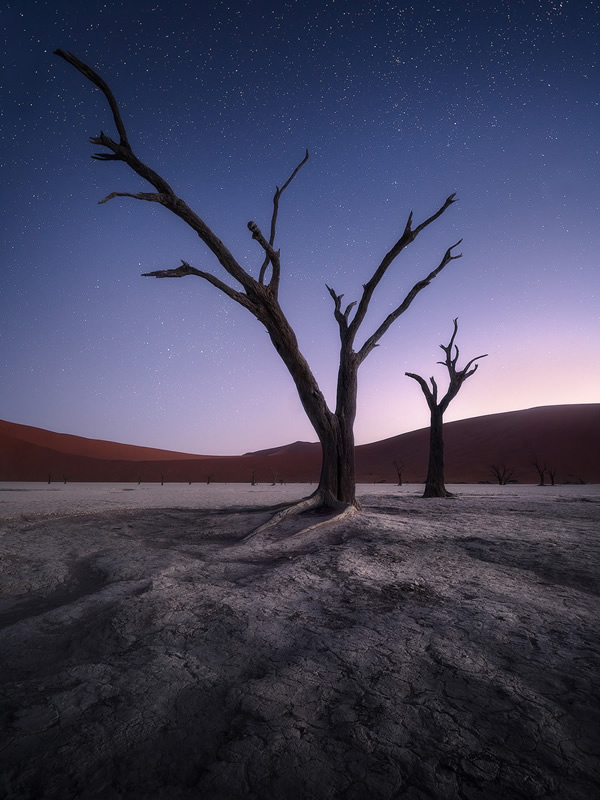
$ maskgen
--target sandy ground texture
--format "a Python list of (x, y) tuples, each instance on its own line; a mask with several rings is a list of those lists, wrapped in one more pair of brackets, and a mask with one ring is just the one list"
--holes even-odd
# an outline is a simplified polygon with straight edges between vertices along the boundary
[(270, 517), (263, 505), (302, 493), (302, 487), (191, 487), (125, 491), (125, 487), (47, 487), (44, 500), (41, 488), (0, 486), (0, 681), (0, 796), (15, 799), (120, 798), (306, 800), (378, 798), (487, 800), (545, 798), (590, 800), (600, 795), (600, 487), (458, 487), (456, 500), (422, 500), (416, 487), (361, 487), (362, 513), (303, 533), (298, 527), (323, 521), (317, 516), (286, 523), (245, 540), (247, 534)]

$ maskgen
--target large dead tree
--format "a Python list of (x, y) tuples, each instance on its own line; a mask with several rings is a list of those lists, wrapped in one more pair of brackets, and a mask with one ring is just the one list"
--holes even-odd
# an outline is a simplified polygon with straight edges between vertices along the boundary
[(421, 376), (410, 372), (404, 373), (418, 382), (426, 398), (430, 411), (430, 443), (428, 469), (425, 488), (423, 497), (449, 497), (453, 495), (445, 489), (444, 468), (443, 416), (450, 402), (457, 395), (465, 380), (475, 373), (478, 367), (477, 361), (487, 355), (480, 355), (470, 360), (462, 370), (457, 370), (457, 363), (459, 356), (459, 348), (454, 344), (458, 328), (458, 321), (455, 317), (453, 334), (448, 345), (439, 345), (446, 355), (445, 361), (437, 362), (447, 367), (449, 378), (449, 385), (446, 394), (438, 401), (438, 387), (434, 377), (430, 377), (431, 388)]
[(235, 282), (235, 287), (210, 272), (195, 267), (184, 261), (177, 267), (142, 274), (159, 278), (200, 277), (246, 309), (263, 324), (278, 354), (285, 364), (296, 386), (301, 402), (322, 446), (322, 463), (319, 487), (299, 508), (321, 505), (355, 504), (354, 438), (353, 429), (356, 414), (357, 376), (359, 367), (393, 323), (409, 308), (415, 298), (451, 261), (461, 257), (453, 252), (460, 241), (448, 248), (435, 268), (424, 278), (416, 283), (398, 305), (360, 345), (356, 346), (356, 339), (374, 293), (391, 265), (408, 245), (455, 202), (455, 194), (450, 195), (439, 209), (423, 222), (414, 227), (412, 211), (399, 239), (381, 261), (363, 288), (360, 299), (343, 307), (342, 295), (327, 287), (332, 299), (341, 342), (335, 410), (330, 409), (308, 364), (299, 348), (296, 336), (278, 300), (281, 273), (280, 252), (275, 246), (276, 229), (280, 198), (308, 159), (308, 151), (282, 186), (276, 188), (268, 237), (253, 220), (248, 223), (248, 229), (262, 251), (262, 264), (257, 269), (257, 279), (248, 273), (214, 232), (175, 192), (163, 178), (139, 159), (133, 151), (115, 98), (107, 83), (92, 69), (70, 53), (57, 49), (56, 54), (73, 66), (103, 92), (109, 104), (119, 137), (117, 142), (102, 132), (89, 140), (107, 150), (91, 156), (102, 161), (122, 161), (154, 188), (152, 192), (113, 192), (99, 202), (103, 203), (116, 197), (126, 197), (158, 203), (180, 218), (195, 231), (229, 277)]

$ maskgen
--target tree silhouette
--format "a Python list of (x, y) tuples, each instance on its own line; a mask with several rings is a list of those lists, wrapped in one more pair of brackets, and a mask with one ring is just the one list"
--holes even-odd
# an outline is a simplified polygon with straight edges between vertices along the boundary
[(515, 473), (515, 469), (503, 463), (501, 464), (494, 464), (490, 465), (491, 471), (495, 477), (499, 485), (507, 485), (514, 477)]
[(531, 461), (532, 465), (535, 469), (538, 475), (539, 481), (539, 486), (545, 486), (545, 476), (547, 471), (547, 467), (546, 463), (541, 461), (537, 456)]
[(246, 226), (262, 251), (262, 262), (256, 279), (241, 266), (226, 246), (200, 216), (191, 209), (162, 177), (134, 154), (115, 98), (107, 83), (92, 69), (73, 55), (57, 49), (56, 54), (73, 66), (102, 91), (108, 101), (119, 137), (117, 142), (102, 132), (89, 140), (107, 150), (91, 157), (105, 161), (121, 161), (150, 184), (154, 192), (111, 192), (100, 204), (116, 197), (126, 197), (158, 203), (177, 216), (193, 229), (227, 274), (240, 288), (235, 288), (217, 276), (182, 261), (179, 267), (143, 273), (158, 278), (200, 277), (249, 311), (266, 329), (273, 345), (286, 366), (294, 382), (304, 409), (318, 436), (322, 449), (322, 463), (319, 485), (313, 494), (293, 510), (300, 511), (316, 505), (355, 505), (354, 426), (356, 407), (358, 369), (393, 323), (408, 309), (416, 297), (452, 261), (461, 256), (453, 253), (460, 241), (448, 248), (435, 268), (413, 286), (403, 299), (362, 343), (355, 348), (356, 337), (367, 313), (373, 295), (389, 268), (399, 255), (427, 227), (441, 216), (455, 201), (455, 194), (450, 195), (438, 210), (414, 228), (412, 211), (401, 235), (365, 283), (359, 300), (342, 307), (342, 295), (327, 287), (332, 298), (341, 341), (335, 409), (330, 409), (310, 368), (299, 348), (295, 333), (279, 303), (278, 297), (281, 274), (280, 252), (275, 246), (277, 220), (281, 196), (308, 160), (308, 151), (282, 186), (275, 189), (268, 239), (253, 220)]
[(403, 475), (404, 463), (401, 461), (395, 460), (393, 461), (397, 474), (397, 486), (403, 486)]
[(457, 395), (465, 380), (475, 373), (478, 367), (475, 362), (488, 355), (481, 355), (471, 359), (462, 370), (457, 370), (457, 363), (459, 356), (459, 348), (454, 344), (458, 328), (458, 319), (455, 317), (453, 334), (448, 345), (439, 345), (446, 355), (445, 361), (437, 362), (447, 367), (449, 378), (449, 384), (447, 392), (442, 399), (438, 401), (438, 387), (434, 377), (430, 377), (431, 389), (423, 378), (415, 373), (404, 373), (418, 382), (426, 398), (430, 411), (430, 443), (428, 469), (424, 497), (452, 497), (451, 493), (446, 490), (444, 480), (443, 416), (450, 402)]

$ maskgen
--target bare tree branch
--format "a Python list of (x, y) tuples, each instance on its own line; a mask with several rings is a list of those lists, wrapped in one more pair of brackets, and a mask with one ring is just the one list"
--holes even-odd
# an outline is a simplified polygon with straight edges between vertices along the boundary
[(153, 202), (157, 202), (167, 206), (169, 199), (167, 195), (160, 193), (151, 193), (141, 192), (137, 193), (119, 192), (112, 192), (103, 199), (97, 202), (99, 204), (103, 204), (117, 197), (128, 197)]
[(235, 290), (210, 273), (198, 270), (183, 260), (181, 266), (173, 269), (160, 270), (140, 274), (144, 277), (167, 278), (179, 278), (191, 275), (197, 276), (202, 278), (231, 298), (249, 310), (256, 316), (257, 311), (256, 308), (246, 295)]
[(271, 283), (273, 282), (273, 277), (276, 273), (279, 277), (280, 271), (280, 253), (274, 249), (271, 243), (267, 242), (258, 225), (253, 221), (248, 221), (247, 226), (252, 234), (252, 238), (258, 242), (265, 252), (266, 256), (259, 273), (259, 283), (264, 286), (265, 273), (270, 263), (273, 269), (273, 273)]
[[(271, 252), (279, 254), (279, 251), (274, 251), (274, 245), (276, 233), (276, 228), (279, 206), (279, 201), (282, 194), (296, 176), (300, 169), (307, 161), (309, 157), (309, 152), (307, 148), (305, 155), (301, 162), (297, 165), (287, 180), (281, 188), (277, 186), (273, 199), (273, 209), (271, 221), (269, 242), (270, 250), (263, 246), (267, 255), (261, 267), (259, 278), (259, 283), (264, 284), (265, 274), (270, 262), (273, 266), (273, 270), (269, 286), (277, 297), (280, 279), (280, 267), (279, 256), (274, 261)], [(248, 226), (250, 229), (250, 222)]]
[(422, 230), (438, 218), (455, 202), (455, 193), (453, 193), (436, 212), (413, 230), (412, 225), (413, 212), (410, 213), (402, 235), (391, 250), (386, 254), (370, 279), (363, 287), (363, 292), (355, 315), (350, 324), (350, 336), (353, 340), (366, 315), (373, 293), (390, 266), (407, 245), (413, 242)]
[(430, 377), (430, 381), (432, 388), (432, 398), (434, 403), (437, 403), (438, 393), (438, 387), (434, 377), (432, 376)]
[(343, 294), (337, 295), (335, 291), (330, 287), (327, 284), (326, 287), (334, 302), (334, 316), (339, 325), (341, 338), (343, 342), (348, 327), (347, 316), (349, 312), (350, 306), (347, 308), (345, 313), (342, 312), (341, 307), (341, 302), (344, 295)]
[(451, 354), (452, 349), (458, 328), (458, 317), (453, 320), (454, 326), (453, 334), (448, 345), (440, 344), (440, 348), (446, 353), (446, 359), (437, 363), (447, 367), (451, 381), (451, 386), (459, 380), (461, 384), (476, 371), (479, 365), (477, 363), (471, 371), (470, 366), (480, 359), (487, 356), (488, 354), (480, 355), (470, 360), (462, 370), (457, 371), (456, 367), (459, 355), (459, 350), (458, 346), (454, 345), (455, 353), (453, 358)]
[(458, 318), (454, 318), (454, 329), (449, 345), (440, 345), (446, 354), (445, 362), (436, 362), (447, 367), (449, 378), (449, 385), (446, 393), (439, 403), (437, 403), (438, 388), (434, 377), (430, 378), (432, 389), (430, 390), (428, 385), (422, 377), (413, 373), (406, 372), (405, 375), (414, 379), (419, 383), (424, 393), (430, 408), (436, 407), (443, 414), (450, 402), (458, 393), (465, 380), (475, 373), (479, 365), (477, 364), (470, 370), (471, 365), (488, 354), (480, 355), (470, 360), (462, 370), (457, 370), (456, 365), (459, 353), (458, 347), (455, 345), (455, 357), (450, 356), (458, 328)]
[[(487, 358), (487, 354), (475, 357), (470, 360), (463, 369), (457, 371), (456, 366), (458, 360), (459, 352), (458, 347), (454, 343), (458, 329), (458, 316), (454, 320), (454, 330), (450, 342), (446, 345), (441, 344), (440, 347), (446, 353), (446, 357), (444, 361), (437, 361), (447, 368), (450, 379), (450, 386), (447, 393), (452, 394), (448, 401), (455, 397), (463, 383), (472, 375), (477, 371), (479, 364), (474, 364), (481, 358)], [(455, 353), (453, 359), (452, 354), (452, 348), (453, 344)], [(474, 365), (473, 369), (469, 369), (473, 363)]]
[[(396, 320), (400, 316), (409, 308), (413, 301), (420, 292), (429, 285), (434, 278), (452, 261), (462, 257), (462, 254), (452, 255), (452, 250), (458, 246), (463, 240), (460, 240), (447, 250), (438, 266), (423, 280), (416, 283), (412, 288), (398, 307), (391, 313), (388, 316), (371, 337), (369, 337), (358, 352), (359, 361), (362, 362), (377, 344), (384, 334)], [(359, 311), (349, 326), (352, 328), (358, 316)], [(440, 210), (431, 220), (438, 217), (442, 211)], [(422, 229), (423, 225), (418, 227)]]
[[(165, 198), (157, 201), (178, 216), (192, 228), (216, 257), (225, 270), (250, 293), (255, 289), (257, 283), (241, 266), (219, 238), (214, 233), (209, 226), (178, 197), (168, 183), (157, 173), (136, 157), (130, 146), (118, 106), (111, 90), (102, 78), (93, 70), (73, 55), (57, 49), (54, 53), (71, 64), (103, 91), (109, 103), (120, 138), (120, 143), (116, 142), (102, 132), (98, 137), (91, 138), (92, 143), (106, 147), (112, 154), (98, 154), (94, 157), (104, 160), (122, 160), (135, 172), (154, 186), (157, 192)], [(123, 196), (137, 196), (123, 193)], [(113, 193), (112, 198), (120, 195)], [(136, 199), (150, 199), (140, 197)]]
[(423, 377), (415, 373), (405, 372), (405, 375), (413, 379), (418, 382), (429, 404), (430, 401), (433, 402), (433, 394), (427, 383)]
[(279, 200), (282, 194), (296, 176), (299, 171), (307, 161), (309, 157), (309, 152), (307, 148), (304, 157), (295, 168), (288, 179), (281, 188), (277, 187), (273, 199), (273, 210), (270, 231), (270, 237), (269, 241), (272, 247), (274, 243), (276, 232), (276, 227), (279, 205)]
[(120, 143), (122, 146), (129, 147), (128, 139), (118, 106), (111, 90), (104, 80), (91, 68), (71, 53), (58, 49), (54, 53), (59, 56), (72, 65), (81, 73), (99, 88), (104, 94), (108, 102), (112, 112), (116, 127), (120, 137)]
[(100, 135), (96, 137), (89, 137), (92, 144), (103, 146), (112, 151), (112, 154), (108, 153), (97, 153), (92, 156), (93, 159), (106, 161), (113, 160), (123, 161), (125, 163), (142, 178), (152, 184), (159, 192), (176, 199), (175, 193), (168, 183), (157, 173), (149, 167), (136, 156), (128, 143), (118, 143), (101, 131)]

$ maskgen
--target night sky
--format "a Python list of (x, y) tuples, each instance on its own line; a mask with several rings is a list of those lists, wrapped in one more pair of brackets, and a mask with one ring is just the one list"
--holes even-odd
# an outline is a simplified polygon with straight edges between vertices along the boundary
[(162, 175), (256, 277), (264, 255), (245, 227), (251, 218), (268, 231), (273, 193), (310, 148), (310, 159), (281, 200), (277, 243), (282, 255), (281, 301), (323, 390), (333, 403), (339, 339), (326, 282), (351, 302), (402, 231), (411, 208), (417, 223), (435, 211), (453, 191), (460, 200), (403, 253), (382, 282), (357, 342), (358, 346), (460, 237), (463, 258), (453, 262), (401, 317), (360, 369), (356, 443), (375, 441), (429, 424), (424, 396), (406, 370), (444, 380), (439, 343), (448, 343), (454, 317), (459, 317), (458, 343), (465, 360), (489, 353), (446, 413), (446, 420), (552, 404), (600, 401), (600, 78), (598, 60), (600, 10), (595, 0), (499, 0), (495, 3), (374, 1), (192, 2), (133, 0), (77, 3), (9, 0), (3, 19), (6, 56), (2, 62), (2, 262), (0, 293), (0, 418), (72, 434), (196, 453), (232, 454), (315, 438), (287, 373), (262, 328), (250, 314), (200, 279), (154, 280), (139, 273), (174, 267), (182, 261), (227, 277), (194, 233), (159, 205), (126, 198), (97, 205), (109, 192), (152, 190), (122, 163), (94, 161), (88, 138), (102, 131), (117, 137), (103, 94), (51, 51), (62, 47), (100, 71), (117, 96), (135, 154)]

